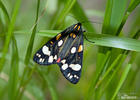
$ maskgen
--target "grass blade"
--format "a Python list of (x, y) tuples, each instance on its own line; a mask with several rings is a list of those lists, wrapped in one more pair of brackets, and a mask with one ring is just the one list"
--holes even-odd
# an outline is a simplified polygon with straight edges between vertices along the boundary
[(37, 68), (37, 70), (40, 75), (47, 84), (50, 92), (51, 94), (52, 100), (58, 100), (57, 94), (55, 88), (54, 90), (53, 82), (51, 82), (51, 80), (48, 75), (43, 74), (40, 69)]
[(15, 99), (17, 92), (18, 78), (18, 72), (19, 60), (18, 53), (17, 44), (15, 38), (11, 39), (13, 40), (12, 45), (12, 50), (13, 48), (12, 52), (11, 65), (10, 75), (9, 80), (9, 84), (8, 82), (9, 86), (8, 90), (9, 96), (8, 98), (11, 98), (8, 100), (16, 100), (16, 97)]
[(28, 46), (25, 58), (25, 65), (29, 65), (27, 64), (29, 63), (32, 52), (34, 40), (36, 32), (37, 27), (37, 23), (36, 25), (38, 18), (39, 14), (40, 0), (38, 0), (37, 7), (36, 18), (35, 22), (35, 26), (33, 28), (32, 32)]
[(70, 11), (74, 5), (76, 1), (77, 0), (67, 0), (63, 9), (59, 15), (55, 20), (54, 25), (53, 23), (52, 28), (56, 28), (54, 29), (58, 28), (59, 28), (59, 27), (64, 20), (64, 19), (66, 16)]
[(0, 0), (0, 7), (4, 13), (6, 17), (8, 20), (9, 23), (10, 19), (10, 18), (7, 10), (2, 1)]
[(125, 60), (127, 56), (128, 55), (123, 54), (121, 59), (120, 60), (120, 61), (115, 69), (115, 71), (113, 71), (113, 72), (110, 76), (109, 74), (110, 77), (107, 82), (104, 86), (103, 90), (102, 88), (102, 93), (101, 93), (103, 96), (103, 92), (104, 93), (106, 88), (108, 87), (106, 86), (110, 86), (109, 85), (115, 77), (116, 73), (120, 71), (119, 70)]
[(130, 71), (131, 65), (132, 64), (127, 64), (123, 72), (117, 87), (115, 90), (115, 91), (111, 99), (112, 100), (114, 100), (122, 85), (126, 79), (129, 71)]
[[(92, 34), (87, 32), (88, 39), (92, 40), (90, 41), (96, 42), (93, 44), (100, 46), (104, 46), (118, 48), (122, 49), (135, 51), (140, 52), (140, 41), (138, 40), (124, 37), (120, 37), (114, 36), (103, 34)], [(60, 32), (62, 31), (60, 30), (40, 30), (37, 34), (37, 35), (45, 37), (53, 37), (59, 33)]]
[(139, 46), (140, 42), (139, 40), (123, 37), (119, 37), (113, 36), (102, 34), (92, 34), (92, 37), (91, 34), (89, 34), (88, 38), (89, 36), (89, 40), (90, 39), (94, 42), (95, 42), (96, 45), (102, 46), (113, 47), (127, 50), (138, 51), (139, 53), (140, 49), (140, 44)]
[[(121, 37), (113, 36), (105, 34), (92, 34), (87, 32), (87, 35), (88, 39), (96, 43), (93, 44), (100, 46), (112, 47), (117, 48), (128, 50), (130, 50), (140, 52), (140, 41), (138, 40), (125, 37)], [(62, 31), (60, 30), (40, 30), (37, 34), (37, 35), (45, 37), (49, 37), (49, 38), (53, 37), (59, 33), (60, 32)], [(137, 35), (140, 34), (140, 30), (139, 32), (138, 30)], [(19, 32), (14, 32), (17, 33)]]
[(101, 83), (107, 76), (118, 63), (120, 59), (122, 56), (122, 54), (120, 54), (111, 65), (105, 73), (97, 83), (96, 86), (97, 89), (98, 87)]
[(96, 32), (92, 25), (88, 19), (88, 18), (85, 13), (83, 9), (77, 1), (73, 8), (71, 12), (72, 12), (72, 13), (79, 22), (81, 22), (86, 29), (86, 31), (96, 33)]
[[(18, 90), (19, 95), (18, 93), (17, 95), (17, 99), (21, 99), (26, 85), (29, 81), (31, 79), (31, 75), (34, 69), (33, 67), (32, 70), (29, 70), (27, 66), (28, 66), (32, 52), (34, 40), (36, 32), (37, 26), (37, 22), (39, 13), (40, 1), (41, 0), (38, 0), (37, 3), (37, 9), (36, 16), (35, 25), (34, 25), (30, 39), (27, 50), (24, 61), (25, 65), (26, 65), (24, 70), (23, 73), (22, 78), (20, 82), (20, 83)], [(27, 75), (28, 77), (27, 79), (26, 75), (26, 74), (28, 74), (30, 75)], [(27, 81), (24, 83), (25, 79), (25, 77)], [(22, 86), (22, 91), (20, 91), (20, 89)]]
[(140, 0), (131, 0), (131, 2), (126, 12), (124, 17), (123, 18), (121, 23), (116, 33), (118, 36), (121, 31), (123, 27), (126, 22), (126, 21), (128, 18), (128, 17), (132, 12), (138, 5), (140, 2)]
[[(105, 59), (104, 60), (102, 60), (102, 63), (100, 63), (101, 65), (100, 65), (100, 68), (97, 69), (95, 75), (94, 74), (92, 76), (94, 76), (95, 77), (94, 80), (91, 80), (91, 83), (87, 93), (87, 92), (84, 100), (90, 100), (91, 99), (93, 93), (95, 92), (95, 86), (96, 86), (96, 84), (98, 81), (103, 70), (103, 68), (105, 66), (106, 62), (109, 59), (110, 52), (107, 52), (107, 54), (105, 55)], [(98, 57), (103, 56), (99, 54)], [(98, 62), (100, 62), (100, 60), (98, 59)], [(99, 66), (99, 65), (98, 66)]]
[(14, 26), (16, 19), (16, 15), (17, 17), (18, 11), (20, 6), (21, 0), (16, 0), (15, 8), (14, 8), (12, 16), (11, 21), (9, 25), (8, 30), (6, 37), (5, 42), (3, 49), (2, 53), (3, 51), (2, 58), (0, 60), (0, 72), (3, 68), (3, 66), (5, 62), (5, 58), (6, 54), (8, 51), (9, 44), (13, 33)]
[(131, 0), (131, 2), (127, 10), (127, 12), (131, 13), (140, 3), (140, 0)]
[(127, 0), (122, 0), (124, 1), (120, 0), (108, 0), (107, 3), (106, 11), (105, 14), (104, 21), (102, 29), (102, 33), (115, 35), (116, 32), (123, 18), (127, 4)]

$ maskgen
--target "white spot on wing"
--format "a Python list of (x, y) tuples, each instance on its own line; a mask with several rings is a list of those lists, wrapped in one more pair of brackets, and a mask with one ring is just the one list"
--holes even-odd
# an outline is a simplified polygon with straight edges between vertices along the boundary
[(63, 64), (61, 68), (64, 70), (68, 68), (68, 64), (64, 64), (64, 66)]
[(64, 58), (61, 62), (64, 64), (65, 64), (66, 60)]
[(69, 79), (70, 77), (70, 80), (73, 76), (74, 75), (70, 75)]
[(42, 51), (44, 54), (49, 56), (50, 54), (49, 48), (45, 45), (44, 47), (43, 45)]
[(55, 54), (54, 59), (57, 60), (57, 55), (56, 56)]
[(54, 62), (53, 61), (53, 56), (49, 56), (48, 61), (50, 63)]
[(37, 55), (40, 59), (41, 55), (38, 53), (36, 53), (36, 57)]
[(42, 61), (43, 63), (45, 59), (43, 59)]
[(70, 75), (70, 73), (68, 73), (67, 76), (68, 78)]
[(61, 40), (58, 42), (58, 46), (61, 46), (63, 44), (63, 40)]
[(79, 71), (81, 69), (81, 65), (77, 64), (70, 64), (69, 67), (73, 69), (75, 71)]
[(40, 57), (39, 62), (42, 62), (42, 58), (41, 59)]
[(73, 76), (78, 79), (79, 77), (76, 75)]
[(72, 47), (71, 52), (71, 53), (75, 53), (76, 51), (76, 47)]
[(44, 62), (45, 59), (40, 58), (39, 61), (40, 62)]

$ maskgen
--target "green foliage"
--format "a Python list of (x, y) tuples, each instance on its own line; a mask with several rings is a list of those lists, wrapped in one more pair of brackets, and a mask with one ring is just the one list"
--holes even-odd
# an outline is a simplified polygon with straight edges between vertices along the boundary
[[(1, 100), (43, 100), (47, 99), (56, 100), (112, 100), (119, 99), (125, 95), (133, 98), (134, 96), (140, 99), (140, 90), (139, 81), (140, 83), (139, 75), (140, 65), (139, 61), (140, 57), (139, 53), (140, 51), (140, 43), (139, 39), (140, 35), (140, 12), (139, 14), (140, 8), (138, 7), (140, 0), (104, 0), (105, 3), (100, 4), (98, 8), (105, 7), (105, 14), (102, 10), (100, 11), (93, 8), (84, 9), (89, 6), (85, 3), (95, 2), (94, 1), (60, 0), (44, 0), (30, 1), (12, 0), (13, 1), (0, 0), (0, 96)], [(86, 31), (85, 34), (88, 39), (95, 43), (90, 43), (85, 40), (84, 45), (84, 55), (82, 75), (79, 83), (75, 85), (68, 82), (63, 76), (59, 70), (58, 65), (42, 66), (35, 64), (32, 59), (35, 52), (39, 48), (46, 42), (60, 32), (69, 26), (78, 22), (82, 22), (83, 27)], [(103, 19), (102, 26), (98, 24), (94, 23), (95, 28), (91, 22), (91, 17), (97, 17)], [(92, 22), (97, 22), (94, 18)], [(98, 29), (103, 30), (100, 33)], [(132, 20), (127, 20), (130, 18)]]

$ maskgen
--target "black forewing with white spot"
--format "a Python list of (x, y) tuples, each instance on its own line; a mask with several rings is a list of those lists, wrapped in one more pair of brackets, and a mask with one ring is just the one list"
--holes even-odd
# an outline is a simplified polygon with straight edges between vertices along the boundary
[[(63, 49), (63, 47), (62, 42), (68, 40), (65, 38), (67, 38), (69, 34), (73, 31), (74, 27), (76, 24), (75, 24), (71, 26), (66, 29), (60, 33), (50, 40), (39, 49), (35, 54), (33, 58), (33, 60), (37, 63), (41, 65), (46, 65), (55, 64), (58, 57), (59, 52)], [(61, 45), (62, 45), (61, 47), (60, 45)]]
[[(78, 52), (79, 47), (82, 46), (82, 50), (83, 48), (83, 32), (80, 32), (79, 36), (78, 34), (77, 37), (74, 39), (71, 38), (73, 37), (68, 37), (68, 38), (63, 48), (63, 51), (62, 51), (59, 53), (62, 54), (64, 53), (62, 52), (64, 51), (68, 51), (65, 53), (64, 54), (66, 54), (62, 56), (60, 55), (61, 59), (61, 60), (58, 64), (60, 67), (61, 72), (62, 72), (66, 79), (70, 81), (71, 83), (75, 84), (79, 81), (81, 74), (82, 65), (83, 55), (83, 50), (80, 51), (82, 52)], [(65, 47), (67, 46), (65, 45), (69, 46), (66, 49)], [(69, 43), (72, 43), (70, 44)]]
[[(46, 65), (55, 64), (58, 57), (57, 55), (61, 46), (59, 46), (58, 45), (59, 42), (59, 45), (63, 44), (61, 43), (61, 39), (63, 43), (63, 39), (64, 41), (66, 37), (65, 31), (64, 31), (60, 33), (56, 36), (50, 40), (39, 49), (35, 54), (33, 60), (37, 63), (41, 65)], [(61, 35), (59, 39), (57, 40), (56, 41), (56, 37), (59, 35)]]

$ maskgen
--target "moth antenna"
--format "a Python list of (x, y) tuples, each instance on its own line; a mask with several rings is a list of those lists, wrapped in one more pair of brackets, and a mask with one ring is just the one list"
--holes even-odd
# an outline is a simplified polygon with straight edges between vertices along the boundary
[(89, 42), (94, 43), (96, 43), (92, 41), (87, 38), (85, 34), (83, 34), (84, 38)]

